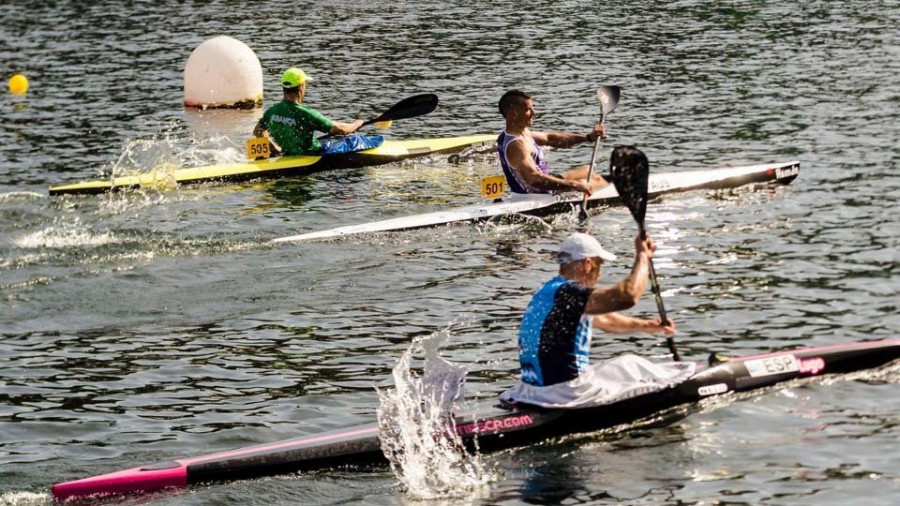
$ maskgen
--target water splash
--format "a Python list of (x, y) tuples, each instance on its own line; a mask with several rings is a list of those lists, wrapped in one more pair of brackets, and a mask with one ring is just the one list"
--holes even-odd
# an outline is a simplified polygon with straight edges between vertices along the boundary
[(99, 169), (99, 177), (110, 180), (125, 176), (142, 176), (141, 187), (124, 192), (109, 192), (96, 200), (98, 214), (106, 216), (138, 211), (144, 208), (175, 202), (194, 201), (202, 199), (201, 195), (177, 192), (176, 171), (180, 169), (244, 161), (235, 141), (226, 135), (215, 135), (204, 137), (188, 136), (172, 125), (162, 133), (147, 139), (133, 139), (126, 142), (117, 160), (109, 167)]
[(553, 226), (539, 217), (516, 213), (518, 214), (497, 215), (489, 219), (481, 226), (485, 229), (491, 229), (502, 232), (508, 232), (511, 230), (515, 230), (524, 234), (534, 235), (547, 232), (553, 230)]
[(145, 139), (135, 139), (128, 141), (119, 157), (112, 167), (110, 172), (101, 176), (121, 176), (148, 173), (156, 174), (162, 184), (176, 168), (243, 161), (233, 139), (221, 135), (204, 138), (184, 137), (183, 133), (172, 128), (153, 138)]
[[(409, 496), (415, 499), (433, 499), (478, 495), (493, 478), (477, 453), (469, 454), (456, 432), (451, 413), (454, 403), (463, 399), (465, 371), (463, 367), (451, 363), (439, 356), (439, 349), (449, 337), (449, 331), (444, 330), (422, 339), (417, 338), (403, 355), (393, 371), (395, 386), (394, 390), (379, 390), (380, 405), (378, 411), (378, 419), (382, 449), (389, 460), (394, 473), (405, 487)], [(423, 373), (417, 375), (412, 366), (416, 356), (424, 356)]]
[(26, 191), (11, 191), (13, 192), (0, 193), (0, 203), (4, 203), (10, 201), (16, 201), (21, 200), (26, 201), (31, 200), (46, 199), (47, 196), (36, 192)]
[(121, 240), (108, 231), (97, 231), (82, 223), (80, 218), (76, 216), (74, 218), (54, 220), (54, 224), (43, 229), (17, 238), (13, 242), (17, 247), (25, 249), (93, 247), (117, 243)]
[(46, 493), (20, 492), (6, 492), (0, 495), (0, 506), (48, 506), (53, 504), (52, 497)]

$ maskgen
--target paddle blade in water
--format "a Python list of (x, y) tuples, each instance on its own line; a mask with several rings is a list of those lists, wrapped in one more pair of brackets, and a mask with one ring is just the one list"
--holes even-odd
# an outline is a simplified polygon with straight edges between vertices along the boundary
[(649, 168), (649, 162), (645, 154), (635, 147), (631, 146), (616, 146), (611, 154), (610, 163), (611, 179), (620, 197), (642, 229), (646, 211), (647, 203)]

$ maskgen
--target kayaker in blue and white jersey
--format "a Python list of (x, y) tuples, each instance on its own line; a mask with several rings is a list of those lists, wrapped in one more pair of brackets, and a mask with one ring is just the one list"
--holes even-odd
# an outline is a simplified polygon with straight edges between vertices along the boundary
[(609, 287), (596, 287), (603, 262), (616, 260), (616, 256), (605, 250), (595, 238), (585, 233), (574, 233), (563, 242), (557, 255), (559, 274), (543, 285), (532, 298), (522, 319), (519, 334), (520, 383), (500, 396), (505, 402), (521, 402), (549, 407), (578, 407), (608, 403), (627, 395), (661, 388), (692, 373), (695, 365), (689, 362), (658, 364), (633, 355), (625, 355), (591, 366), (589, 360), (593, 328), (613, 333), (641, 332), (674, 334), (675, 328), (671, 320), (664, 326), (658, 318), (646, 319), (623, 315), (617, 312), (635, 306), (647, 287), (650, 260), (656, 248), (651, 239), (634, 238), (635, 260), (630, 274), (616, 285)]
[[(321, 154), (329, 148), (328, 144), (323, 145), (316, 137), (316, 131), (336, 135), (348, 135), (359, 129), (363, 123), (363, 119), (347, 123), (333, 121), (314, 109), (302, 104), (307, 84), (311, 80), (302, 69), (290, 68), (283, 73), (281, 83), (283, 91), (283, 100), (267, 109), (253, 131), (254, 136), (268, 138), (275, 153), (282, 155), (310, 155)], [(379, 137), (375, 145), (379, 144), (383, 139)], [(361, 150), (366, 148), (374, 146), (361, 146)], [(350, 151), (358, 150), (352, 147)]]
[(497, 143), (501, 164), (511, 192), (518, 193), (554, 193), (560, 191), (579, 191), (589, 194), (607, 184), (602, 177), (595, 175), (590, 185), (586, 182), (588, 165), (580, 166), (560, 174), (551, 173), (540, 146), (548, 146), (563, 148), (586, 142), (593, 142), (599, 137), (606, 138), (604, 125), (598, 124), (588, 134), (578, 134), (562, 132), (544, 132), (531, 130), (536, 113), (531, 96), (519, 90), (512, 90), (505, 93), (499, 101), (499, 109), (506, 122), (505, 129), (500, 133)]

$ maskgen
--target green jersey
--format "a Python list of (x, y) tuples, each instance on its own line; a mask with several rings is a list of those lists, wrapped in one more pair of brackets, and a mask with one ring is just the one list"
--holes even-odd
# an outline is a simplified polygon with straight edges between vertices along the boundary
[(316, 110), (306, 106), (289, 101), (284, 100), (269, 108), (264, 114), (259, 123), (262, 128), (268, 131), (270, 136), (283, 150), (283, 155), (298, 155), (315, 154), (320, 150), (320, 145), (315, 135), (316, 130), (327, 133), (332, 128), (333, 122)]

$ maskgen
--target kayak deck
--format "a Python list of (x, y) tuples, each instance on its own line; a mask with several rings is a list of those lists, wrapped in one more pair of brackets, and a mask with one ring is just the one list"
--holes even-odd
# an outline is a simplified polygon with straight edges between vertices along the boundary
[[(582, 197), (576, 193), (559, 194), (513, 194), (493, 202), (466, 206), (439, 212), (421, 214), (294, 235), (273, 239), (273, 243), (302, 241), (333, 238), (366, 233), (407, 230), (457, 223), (487, 220), (494, 217), (519, 213), (540, 216), (570, 211), (580, 204)], [(656, 198), (666, 194), (699, 190), (725, 190), (757, 183), (789, 184), (799, 175), (800, 161), (779, 163), (670, 173), (656, 173), (650, 175), (648, 193), (649, 198)], [(614, 186), (610, 184), (595, 192), (588, 201), (588, 209), (619, 204), (619, 197)]]
[(452, 153), (475, 145), (494, 142), (497, 137), (492, 134), (444, 138), (390, 141), (384, 141), (380, 146), (359, 152), (319, 156), (286, 156), (253, 161), (168, 170), (162, 169), (131, 176), (124, 176), (73, 184), (50, 186), (49, 195), (78, 194), (97, 194), (112, 191), (141, 188), (167, 189), (178, 185), (228, 181), (235, 182), (263, 178), (277, 178), (303, 175), (320, 171), (345, 168), (355, 168), (382, 165), (411, 158), (439, 154)]
[[(737, 358), (715, 365), (698, 364), (698, 372), (689, 379), (670, 388), (603, 406), (566, 410), (544, 409), (526, 405), (490, 405), (477, 408), (471, 413), (455, 416), (455, 430), (471, 449), (476, 443), (480, 451), (494, 451), (523, 445), (556, 436), (593, 431), (639, 420), (677, 406), (696, 402), (707, 397), (754, 390), (793, 380), (876, 368), (900, 359), (900, 339), (896, 339), (784, 351)], [(290, 472), (387, 461), (381, 451), (377, 424), (372, 423), (325, 433), (126, 470), (55, 485), (51, 491), (56, 500), (101, 495), (116, 495), (186, 487), (193, 484), (275, 475)]]

